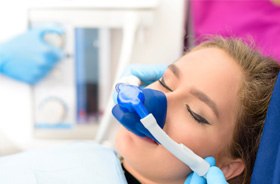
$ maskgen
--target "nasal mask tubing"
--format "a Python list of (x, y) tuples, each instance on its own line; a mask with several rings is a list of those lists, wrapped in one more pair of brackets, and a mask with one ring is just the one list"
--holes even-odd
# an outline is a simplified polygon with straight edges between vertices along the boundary
[(142, 90), (138, 86), (120, 83), (116, 87), (117, 93), (118, 91), (118, 96), (117, 101), (120, 106), (130, 110), (134, 110), (140, 117), (140, 120), (146, 129), (156, 138), (158, 142), (176, 157), (188, 166), (192, 170), (200, 176), (205, 176), (210, 168), (210, 164), (202, 158), (196, 154), (189, 148), (182, 144), (178, 144), (167, 135), (158, 124), (153, 114), (149, 113), (143, 103), (144, 101), (144, 96)]

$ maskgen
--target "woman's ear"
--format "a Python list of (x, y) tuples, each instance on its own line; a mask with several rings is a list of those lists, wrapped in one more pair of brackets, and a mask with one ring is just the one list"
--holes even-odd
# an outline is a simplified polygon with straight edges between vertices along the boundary
[(225, 162), (227, 163), (222, 164), (221, 169), (224, 174), (225, 178), (228, 180), (240, 175), (244, 170), (245, 169), (245, 165), (243, 160), (239, 158), (237, 159), (230, 159)]

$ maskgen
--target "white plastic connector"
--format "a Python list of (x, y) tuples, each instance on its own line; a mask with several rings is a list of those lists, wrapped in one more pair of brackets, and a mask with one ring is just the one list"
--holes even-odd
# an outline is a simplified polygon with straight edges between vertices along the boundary
[(157, 123), (156, 120), (152, 114), (149, 114), (149, 115), (142, 119), (141, 120), (141, 121), (144, 126), (157, 140), (160, 143), (169, 151), (176, 157), (188, 166), (189, 166), (191, 170), (192, 170), (200, 176), (205, 176), (208, 171), (209, 167), (210, 169), (210, 164), (187, 147), (185, 145), (176, 143), (176, 142), (169, 137), (160, 127)]

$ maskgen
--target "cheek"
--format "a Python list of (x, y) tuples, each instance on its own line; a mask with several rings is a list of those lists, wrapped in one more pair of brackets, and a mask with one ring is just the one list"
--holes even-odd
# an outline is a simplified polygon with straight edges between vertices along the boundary
[(180, 108), (173, 108), (171, 103), (168, 108), (166, 123), (164, 127), (165, 132), (173, 139), (178, 143), (182, 143), (188, 147), (197, 154), (202, 157), (212, 156), (216, 156), (223, 152), (226, 148), (230, 140), (227, 136), (227, 129), (225, 129), (216, 125), (204, 125), (200, 124), (195, 121), (183, 110), (177, 110)]
[[(166, 94), (168, 101), (166, 122), (164, 127), (164, 131), (174, 140), (178, 143), (182, 143), (188, 147), (193, 151), (200, 156), (204, 158), (208, 156), (213, 156), (217, 158), (224, 154), (225, 150), (232, 141), (233, 127), (227, 121), (215, 123), (211, 125), (203, 125), (198, 123), (193, 120), (184, 107), (180, 106), (184, 100), (182, 96), (182, 99), (179, 94), (175, 95), (167, 92)], [(159, 84), (156, 82), (146, 87), (153, 89), (159, 90), (165, 92)]]
[(127, 149), (128, 151), (128, 148), (131, 143), (130, 143), (131, 141), (129, 136), (128, 135), (126, 130), (122, 127), (120, 127), (115, 138), (115, 147), (119, 154), (123, 155), (123, 153), (124, 155)]

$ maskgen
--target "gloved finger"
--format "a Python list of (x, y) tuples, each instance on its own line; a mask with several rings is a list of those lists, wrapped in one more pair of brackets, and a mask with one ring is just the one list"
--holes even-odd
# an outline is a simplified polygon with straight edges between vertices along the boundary
[(129, 65), (122, 74), (122, 76), (128, 76), (132, 75), (140, 79), (142, 83), (142, 86), (145, 86), (150, 84), (154, 82), (160, 78), (166, 69), (167, 67), (167, 65), (157, 64), (133, 64)]
[(46, 34), (54, 34), (63, 35), (65, 32), (63, 28), (58, 26), (44, 26), (46, 27), (42, 27), (38, 29), (39, 33), (42, 37), (42, 39), (45, 35)]
[(30, 80), (36, 79), (40, 80), (46, 76), (53, 68), (54, 64), (47, 62), (44, 56), (40, 55), (38, 56), (32, 58), (32, 59), (25, 62), (25, 67), (21, 67), (21, 71), (18, 72), (18, 75), (22, 76), (20, 77), (31, 78), (27, 80), (29, 81)]
[(44, 71), (48, 71), (54, 67), (52, 66), (56, 63), (53, 61), (55, 56), (51, 56), (51, 53), (50, 55), (47, 53), (43, 53), (45, 54), (38, 54), (31, 57), (29, 61), (24, 64), (29, 66), (29, 70), (38, 70), (38, 72)]
[(194, 172), (191, 178), (190, 183), (191, 184), (206, 184), (206, 181), (204, 177), (200, 176), (195, 173)]
[(205, 159), (210, 165), (211, 166), (215, 166), (216, 164), (215, 158), (213, 157), (206, 157)]
[(63, 39), (64, 30), (62, 28), (56, 27), (44, 27), (46, 28), (41, 28), (38, 32), (39, 40), (44, 43), (48, 45), (50, 45), (57, 48), (62, 48), (64, 44), (64, 37)]
[(60, 49), (52, 46), (49, 46), (49, 49), (45, 54), (46, 61), (49, 63), (54, 64), (63, 59), (65, 56), (64, 52)]
[(210, 168), (206, 176), (207, 180), (207, 183), (214, 184), (214, 183), (217, 184), (227, 184), (226, 178), (225, 177), (222, 171), (218, 167), (214, 166), (210, 167)]
[(29, 72), (29, 75), (27, 75), (23, 77), (22, 77), (25, 81), (26, 82), (30, 84), (35, 84), (42, 80), (48, 73), (47, 70), (43, 70), (38, 68), (37, 69), (33, 69), (33, 70)]
[(38, 77), (33, 77), (25, 80), (25, 82), (29, 84), (30, 85), (35, 85), (36, 84), (44, 78), (42, 77), (36, 76)]
[(185, 180), (184, 184), (192, 184), (190, 183), (192, 178), (192, 177), (194, 173), (192, 171), (192, 173), (188, 175), (186, 180)]
[(130, 69), (131, 74), (135, 75), (136, 77), (140, 78), (141, 81), (146, 84), (150, 84), (152, 80), (152, 82), (154, 82), (162, 77), (163, 74), (167, 68), (167, 65), (157, 64), (159, 65), (132, 65)]
[(35, 75), (31, 74), (27, 75), (22, 76), (24, 75), (10, 74), (9, 76), (16, 80), (27, 83), (31, 85), (35, 84), (42, 79), (42, 77)]

